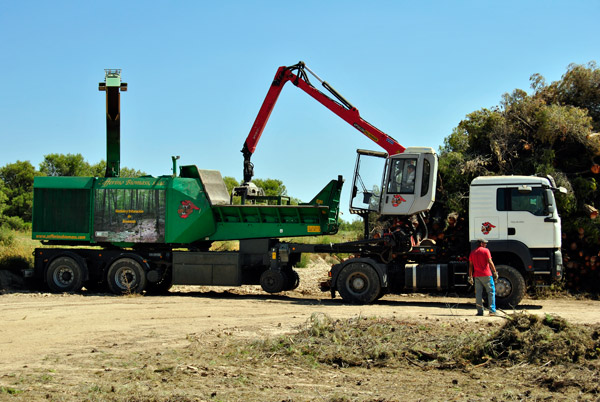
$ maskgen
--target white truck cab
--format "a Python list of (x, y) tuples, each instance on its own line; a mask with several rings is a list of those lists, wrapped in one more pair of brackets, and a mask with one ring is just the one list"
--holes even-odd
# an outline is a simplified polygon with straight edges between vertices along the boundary
[(552, 275), (556, 280), (562, 276), (561, 234), (561, 225), (553, 192), (559, 190), (551, 177), (517, 176), (489, 176), (475, 178), (470, 185), (469, 206), (469, 237), (473, 245), (479, 239), (486, 239), (494, 260), (513, 258), (513, 261), (505, 262), (515, 264), (517, 256), (521, 261), (521, 267), (525, 272), (538, 277), (542, 275)]
[(369, 211), (376, 212), (382, 215), (407, 216), (430, 210), (435, 200), (437, 178), (438, 158), (434, 150), (429, 147), (407, 147), (403, 153), (389, 156), (384, 152), (357, 150), (357, 161), (354, 176), (350, 208), (351, 213), (363, 213)]

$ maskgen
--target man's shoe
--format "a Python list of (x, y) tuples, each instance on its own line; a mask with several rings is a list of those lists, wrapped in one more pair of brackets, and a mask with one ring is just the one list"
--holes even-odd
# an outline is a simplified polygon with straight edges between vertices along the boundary
[(491, 312), (490, 311), (489, 316), (497, 316), (497, 313), (495, 312)]

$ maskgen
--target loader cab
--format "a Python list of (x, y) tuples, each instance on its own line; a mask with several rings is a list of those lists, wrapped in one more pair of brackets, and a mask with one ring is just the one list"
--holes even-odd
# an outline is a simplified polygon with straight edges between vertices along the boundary
[(389, 156), (384, 152), (357, 150), (357, 158), (354, 175), (350, 205), (350, 213), (363, 214), (370, 212), (375, 212), (384, 215), (410, 215), (430, 209), (435, 199), (436, 184), (438, 163), (437, 156), (432, 148), (422, 147), (408, 147), (404, 153)]

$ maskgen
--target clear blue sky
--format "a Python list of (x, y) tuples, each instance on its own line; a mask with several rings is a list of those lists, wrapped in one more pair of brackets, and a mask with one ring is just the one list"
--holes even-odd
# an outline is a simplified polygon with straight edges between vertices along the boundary
[[(171, 155), (181, 155), (180, 164), (196, 164), (200, 169), (218, 169), (225, 176), (243, 177), (241, 148), (278, 66), (296, 64), (300, 59), (353, 103), (365, 119), (398, 140), (402, 145), (439, 147), (466, 113), (499, 104), (502, 94), (517, 88), (529, 90), (529, 75), (540, 72), (548, 82), (558, 80), (571, 62), (581, 64), (598, 59), (600, 1), (311, 1), (65, 1), (2, 1), (0, 4), (0, 75), (3, 81), (0, 96), (0, 166), (25, 159), (37, 166), (48, 153), (81, 153), (90, 164), (105, 159), (105, 96), (96, 87), (104, 78), (104, 68), (121, 68), (130, 90), (122, 95), (122, 165), (155, 175), (170, 174)], [(326, 182), (342, 174), (350, 183), (356, 148), (378, 149), (376, 145), (294, 86), (285, 87), (253, 158), (256, 178), (281, 178), (292, 196), (308, 201)], [(348, 201), (348, 184), (344, 193), (344, 212)]]

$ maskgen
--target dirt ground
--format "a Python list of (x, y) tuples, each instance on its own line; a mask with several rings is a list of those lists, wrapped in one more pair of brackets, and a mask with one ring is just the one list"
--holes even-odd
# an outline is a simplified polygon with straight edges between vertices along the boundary
[[(368, 317), (392, 317), (418, 324), (436, 323), (450, 329), (488, 332), (503, 323), (502, 317), (475, 317), (474, 297), (413, 295), (387, 296), (372, 306), (349, 306), (318, 290), (318, 283), (328, 271), (325, 264), (316, 264), (300, 271), (301, 285), (297, 290), (278, 295), (265, 295), (259, 287), (249, 286), (238, 288), (175, 287), (165, 296), (116, 296), (100, 294), (61, 294), (14, 292), (0, 295), (0, 400), (165, 400), (341, 401), (450, 400), (575, 400), (597, 400), (598, 396), (576, 387), (555, 389), (530, 383), (530, 376), (511, 369), (482, 367), (476, 370), (425, 370), (418, 365), (377, 370), (366, 368), (341, 369), (316, 365), (312, 367), (290, 366), (283, 362), (240, 358), (239, 354), (221, 352), (233, 346), (297, 331), (314, 314), (325, 314), (333, 318)], [(600, 301), (564, 299), (551, 300), (524, 300), (518, 310), (538, 315), (555, 314), (572, 323), (600, 324)], [(186, 376), (184, 380), (165, 376), (163, 369), (169, 355), (169, 374), (176, 372)], [(550, 364), (538, 370), (549, 370)]]

